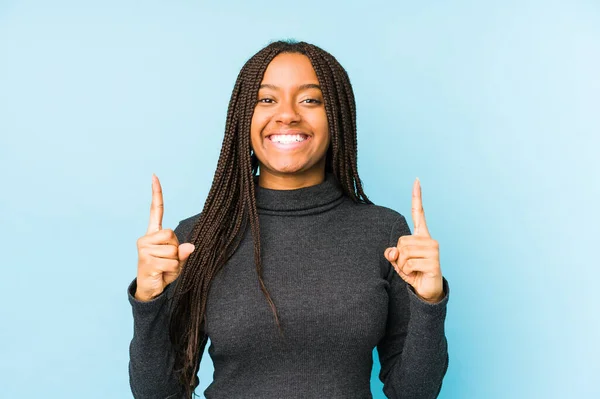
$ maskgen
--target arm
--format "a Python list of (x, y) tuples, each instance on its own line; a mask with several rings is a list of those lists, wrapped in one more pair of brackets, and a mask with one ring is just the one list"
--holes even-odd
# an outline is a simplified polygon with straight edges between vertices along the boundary
[[(387, 263), (386, 267), (389, 299), (388, 316), (386, 334), (377, 346), (381, 369), (379, 376), (384, 385), (383, 389), (387, 398), (412, 398), (417, 399), (436, 398), (441, 390), (442, 381), (448, 366), (447, 342), (444, 331), (444, 326), (449, 290), (447, 280), (443, 279), (444, 298), (438, 303), (431, 304), (420, 299), (409, 285), (403, 281), (385, 257), (382, 261)], [(394, 246), (400, 236), (411, 234), (405, 218), (401, 216), (394, 224), (388, 246)]]
[[(134, 324), (134, 331), (130, 346), (129, 373), (130, 385), (134, 398), (138, 399), (155, 398), (166, 399), (183, 398), (183, 389), (173, 371), (174, 355), (169, 336), (169, 326), (171, 301), (176, 281), (168, 285), (162, 293), (152, 300), (145, 302), (135, 299), (136, 279), (128, 287), (128, 296), (132, 309)], [(188, 224), (180, 223), (174, 231), (181, 243), (188, 242), (183, 240), (191, 228)], [(201, 358), (207, 339), (205, 335), (199, 348)], [(197, 376), (193, 387), (196, 388), (199, 382)]]

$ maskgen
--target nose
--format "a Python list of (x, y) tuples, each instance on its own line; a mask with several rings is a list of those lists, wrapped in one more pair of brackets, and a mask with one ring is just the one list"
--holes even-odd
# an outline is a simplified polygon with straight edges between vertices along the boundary
[(276, 118), (276, 122), (283, 123), (281, 124), (289, 125), (294, 123), (298, 123), (302, 117), (298, 113), (293, 101), (281, 101), (277, 110)]

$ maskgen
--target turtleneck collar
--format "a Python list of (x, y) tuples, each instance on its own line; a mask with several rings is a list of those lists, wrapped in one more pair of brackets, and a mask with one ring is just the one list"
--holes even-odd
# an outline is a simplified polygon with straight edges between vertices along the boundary
[(256, 199), (257, 206), (259, 214), (286, 215), (302, 215), (322, 212), (336, 206), (344, 200), (344, 194), (341, 186), (333, 174), (327, 171), (323, 182), (312, 186), (289, 190), (277, 190), (264, 188), (258, 185), (258, 176), (254, 178)]

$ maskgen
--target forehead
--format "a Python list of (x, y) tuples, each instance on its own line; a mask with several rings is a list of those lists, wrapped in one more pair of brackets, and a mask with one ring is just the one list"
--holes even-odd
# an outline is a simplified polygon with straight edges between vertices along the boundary
[(303, 54), (293, 53), (282, 53), (273, 58), (266, 70), (263, 76), (262, 84), (270, 84), (278, 86), (293, 86), (299, 84), (312, 83), (319, 84), (318, 79), (309, 58)]

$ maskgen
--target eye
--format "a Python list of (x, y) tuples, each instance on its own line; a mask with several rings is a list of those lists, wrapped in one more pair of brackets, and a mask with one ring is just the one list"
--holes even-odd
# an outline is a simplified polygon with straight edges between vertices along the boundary
[(263, 103), (268, 104), (274, 103), (274, 100), (270, 98), (259, 98), (258, 101), (259, 103)]
[(304, 100), (301, 102), (305, 102), (309, 104), (321, 104), (322, 102), (320, 100), (311, 98), (309, 98)]

